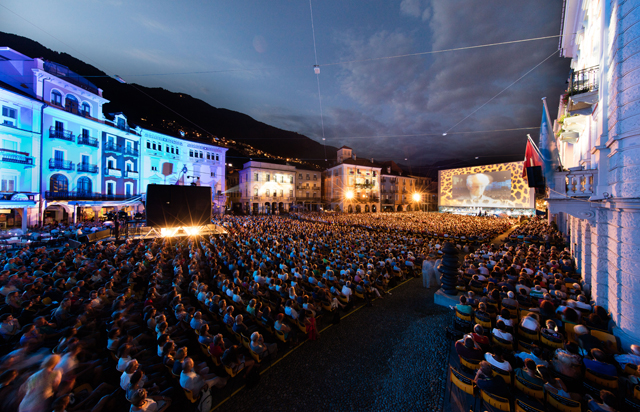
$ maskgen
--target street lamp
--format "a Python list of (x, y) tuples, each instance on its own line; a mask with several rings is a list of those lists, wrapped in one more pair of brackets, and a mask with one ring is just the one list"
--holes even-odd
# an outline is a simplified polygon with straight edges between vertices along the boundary
[(418, 208), (419, 210), (420, 208), (421, 195), (420, 194), (416, 192), (412, 196), (413, 201), (417, 204)]

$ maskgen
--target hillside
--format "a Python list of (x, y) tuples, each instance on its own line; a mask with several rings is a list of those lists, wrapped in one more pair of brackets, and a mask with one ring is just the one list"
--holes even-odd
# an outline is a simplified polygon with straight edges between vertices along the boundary
[[(280, 129), (258, 121), (245, 114), (221, 108), (216, 108), (201, 100), (184, 93), (174, 92), (160, 88), (150, 88), (135, 84), (123, 84), (110, 77), (106, 77), (103, 71), (68, 54), (55, 52), (30, 39), (12, 34), (0, 32), (0, 46), (10, 47), (32, 58), (40, 57), (66, 66), (74, 72), (88, 77), (90, 81), (103, 90), (103, 96), (111, 102), (104, 106), (104, 113), (124, 112), (131, 125), (137, 125), (175, 135), (180, 130), (185, 132), (187, 138), (211, 141), (214, 136), (223, 137), (241, 144), (228, 143), (232, 153), (242, 156), (258, 158), (265, 157), (312, 159), (325, 159), (325, 151), (323, 145), (301, 134)], [(337, 148), (326, 145), (326, 158), (331, 162), (336, 156)], [(326, 166), (325, 161), (314, 161), (316, 165)], [(187, 118), (190, 122), (176, 114), (172, 110)]]

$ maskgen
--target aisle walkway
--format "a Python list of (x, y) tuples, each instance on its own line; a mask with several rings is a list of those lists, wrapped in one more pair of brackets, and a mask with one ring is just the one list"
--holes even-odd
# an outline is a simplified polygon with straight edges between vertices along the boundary
[(257, 388), (240, 391), (215, 410), (224, 411), (354, 411), (442, 410), (448, 355), (448, 343), (445, 337), (445, 326), (452, 323), (451, 312), (432, 303), (435, 289), (428, 290), (421, 287), (421, 279), (410, 280), (393, 291), (391, 296), (375, 301), (373, 307), (365, 307), (342, 319), (340, 324), (332, 326), (322, 333), (318, 341), (305, 343), (263, 374)]

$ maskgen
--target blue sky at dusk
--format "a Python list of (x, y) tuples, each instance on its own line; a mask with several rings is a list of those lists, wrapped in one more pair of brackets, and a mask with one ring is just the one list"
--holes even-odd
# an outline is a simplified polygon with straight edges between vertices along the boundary
[[(358, 155), (421, 164), (451, 158), (465, 159), (477, 156), (497, 161), (523, 158), (527, 131), (462, 134), (454, 132), (492, 130), (539, 126), (542, 106), (540, 99), (547, 95), (552, 117), (569, 72), (569, 60), (554, 56), (444, 136), (442, 134), (558, 49), (558, 38), (470, 50), (322, 66), (331, 63), (367, 59), (555, 35), (560, 33), (562, 1), (392, 0), (312, 0), (327, 145), (353, 147)], [(233, 1), (195, 0), (175, 1), (159, 0), (0, 0), (0, 4), (31, 22), (24, 21), (4, 8), (0, 8), (0, 30), (31, 38), (56, 51), (68, 53), (108, 73), (121, 75), (126, 81), (190, 94), (213, 105), (242, 112), (266, 123), (318, 139), (322, 136), (309, 3), (305, 0)], [(221, 71), (207, 74), (180, 74), (199, 71)], [(394, 136), (431, 133), (435, 135), (406, 137)]]

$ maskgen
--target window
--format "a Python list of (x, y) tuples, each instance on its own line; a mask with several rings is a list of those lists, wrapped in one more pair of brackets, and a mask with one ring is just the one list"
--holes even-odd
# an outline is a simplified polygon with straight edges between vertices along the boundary
[(259, 175), (258, 173), (254, 173), (254, 181), (259, 181)]
[(125, 130), (126, 128), (126, 123), (125, 119), (121, 118), (118, 118), (117, 123), (117, 127), (122, 130)]
[(126, 162), (126, 171), (129, 172), (133, 171), (133, 163), (129, 162)]
[(270, 175), (268, 172), (266, 175), (266, 182), (270, 182)]
[[(169, 153), (170, 151), (170, 148), (167, 144), (166, 148), (166, 152)], [(171, 148), (172, 151), (174, 149), (172, 148)]]
[(77, 110), (79, 105), (78, 102), (77, 98), (74, 96), (70, 94), (66, 96), (65, 101), (65, 108), (71, 110)]
[(133, 145), (131, 141), (126, 141), (126, 147), (127, 153), (132, 153), (133, 151)]
[(316, 198), (317, 194), (317, 192), (313, 192), (313, 197)]
[(171, 153), (174, 154), (175, 152), (175, 148), (173, 147), (171, 147)]
[(189, 153), (189, 157), (193, 157), (193, 150), (190, 150)]
[(179, 150), (180, 149), (176, 148), (176, 153), (175, 154), (179, 155)]
[(299, 177), (300, 180), (301, 178), (302, 180), (303, 176), (300, 172)]
[(106, 195), (114, 195), (115, 193), (115, 182), (109, 181), (111, 182), (107, 182), (107, 188), (106, 186), (107, 191)]
[(216, 172), (215, 171), (210, 173), (211, 177), (216, 177)]
[(157, 150), (157, 146), (156, 143), (152, 143), (154, 144), (151, 146), (153, 146), (153, 150)]
[(293, 190), (290, 190), (289, 195), (291, 197), (293, 197)]
[(310, 193), (308, 192), (306, 192), (306, 198), (309, 198), (310, 197)]
[(200, 158), (203, 159), (203, 152), (200, 152)]
[(60, 92), (54, 90), (54, 91), (51, 92), (51, 103), (58, 106), (62, 106), (62, 96)]
[(293, 179), (294, 180), (293, 174), (291, 177), (290, 175), (290, 183), (293, 184), (294, 183)]
[(91, 179), (85, 176), (78, 178), (77, 188), (77, 192), (83, 194), (88, 194), (92, 193), (92, 183)]
[(158, 171), (158, 167), (156, 166), (151, 166), (151, 170), (154, 171), (158, 172), (156, 171)]
[(211, 156), (210, 153), (207, 152), (206, 157), (207, 160), (211, 160)]
[(151, 142), (147, 141), (147, 144), (146, 145), (148, 149), (151, 149)]
[(215, 156), (215, 160), (218, 161), (219, 161), (219, 154), (216, 154)]
[(89, 116), (91, 115), (91, 107), (88, 103), (84, 102), (82, 105), (82, 111), (84, 115)]
[(60, 150), (54, 150), (54, 160), (55, 158), (56, 162), (60, 162), (64, 161), (64, 152)]
[(53, 174), (50, 179), (50, 192), (68, 192), (68, 180), (66, 176), (59, 174)]
[(10, 107), (4, 106), (2, 108), (3, 124), (13, 126), (15, 127), (17, 122), (17, 113), (16, 109)]
[(283, 191), (281, 188), (280, 193), (280, 197), (283, 197)]
[(88, 138), (90, 137), (90, 133), (88, 129), (84, 129), (83, 127), (82, 132), (82, 137), (84, 138)]
[(125, 183), (125, 196), (132, 196), (133, 192), (133, 185), (130, 183)]
[(254, 188), (254, 196), (257, 196), (255, 197), (259, 196), (259, 193), (258, 188)]
[(14, 176), (2, 176), (1, 180), (0, 181), (0, 191), (3, 192), (14, 192), (16, 187), (16, 177)]
[(306, 174), (306, 179), (309, 180), (310, 178), (310, 174)]
[(110, 159), (107, 162), (107, 168), (110, 169), (115, 169), (115, 164), (114, 160)]
[(55, 130), (60, 132), (64, 131), (64, 123), (61, 122), (56, 120), (55, 123)]
[(84, 165), (89, 165), (90, 163), (90, 156), (88, 155), (84, 155), (84, 153), (81, 157), (81, 163)]
[(162, 151), (162, 144), (159, 143), (158, 146), (158, 150), (161, 151)]

